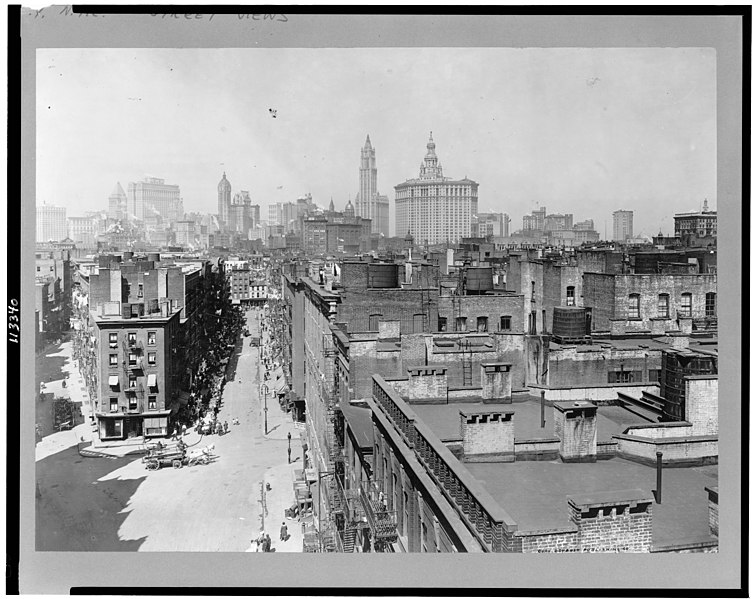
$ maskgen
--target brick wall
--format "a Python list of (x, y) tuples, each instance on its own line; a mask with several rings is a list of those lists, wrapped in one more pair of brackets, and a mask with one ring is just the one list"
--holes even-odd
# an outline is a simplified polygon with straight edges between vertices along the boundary
[(569, 496), (568, 501), (572, 522), (577, 526), (579, 537), (579, 550), (583, 552), (611, 552), (648, 553), (652, 547), (653, 527), (653, 497), (637, 488), (632, 490)]
[(613, 436), (618, 441), (617, 453), (620, 457), (649, 465), (656, 465), (656, 451), (663, 451), (663, 463), (672, 466), (687, 466), (713, 464), (718, 463), (718, 436), (706, 436), (663, 438), (656, 439), (622, 434)]
[(477, 317), (487, 317), (487, 332), (500, 332), (501, 316), (510, 316), (511, 323), (509, 333), (525, 333), (525, 304), (523, 295), (468, 295), (466, 296), (439, 296), (438, 301), (438, 316), (446, 318), (448, 332), (456, 331), (456, 316), (466, 317), (466, 331), (477, 331)]
[(419, 333), (437, 329), (437, 290), (401, 289), (349, 289), (342, 292), (342, 300), (338, 308), (338, 321), (347, 323), (349, 333), (356, 332), (377, 331), (379, 320), (393, 320), (400, 321), (400, 334)]
[(563, 462), (588, 462), (595, 461), (597, 457), (597, 407), (589, 402), (582, 401), (578, 402), (558, 402), (553, 404), (554, 410), (554, 430), (556, 435), (560, 440), (559, 454)]
[(685, 420), (692, 424), (692, 435), (718, 435), (718, 376), (709, 378), (685, 377), (684, 381), (685, 387)]
[(615, 282), (615, 277), (604, 274), (585, 272), (583, 276), (583, 306), (592, 308), (592, 330), (610, 330), (610, 319), (615, 318), (615, 303), (616, 299)]
[(580, 552), (580, 539), (578, 531), (574, 530), (565, 530), (546, 534), (527, 534), (519, 532), (516, 535), (521, 537), (523, 553), (559, 553)]
[(464, 461), (473, 462), (513, 462), (515, 458), (514, 453), (514, 442), (513, 411), (505, 411), (489, 413), (462, 412), (460, 414), (460, 429), (462, 440)]
[(584, 287), (584, 305), (593, 308), (593, 329), (598, 330), (609, 330), (611, 318), (628, 320), (630, 316), (629, 303), (629, 295), (639, 294), (639, 319), (633, 322), (638, 328), (649, 329), (654, 325), (658, 327), (657, 323), (651, 323), (650, 319), (659, 317), (658, 306), (658, 294), (669, 294), (669, 319), (667, 330), (678, 328), (676, 321), (677, 313), (681, 309), (683, 293), (692, 293), (692, 318), (703, 318), (705, 314), (705, 297), (707, 292), (717, 292), (717, 275), (713, 274), (684, 275), (680, 274), (622, 275), (611, 276), (592, 273), (585, 273), (583, 281)]

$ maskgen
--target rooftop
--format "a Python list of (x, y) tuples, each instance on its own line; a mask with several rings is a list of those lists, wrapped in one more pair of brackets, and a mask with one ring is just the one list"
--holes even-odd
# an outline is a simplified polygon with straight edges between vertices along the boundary
[(373, 445), (373, 428), (371, 415), (371, 411), (368, 407), (364, 406), (353, 405), (347, 402), (342, 402), (340, 406), (344, 416), (348, 423), (349, 428), (351, 429), (360, 448), (364, 449), (367, 448), (371, 449)]
[[(441, 441), (448, 442), (461, 440), (459, 411), (472, 411), (476, 413), (485, 413), (501, 411), (513, 411), (514, 434), (516, 440), (551, 438), (555, 438), (554, 425), (554, 407), (545, 403), (545, 428), (540, 428), (540, 397), (535, 395), (524, 394), (516, 396), (512, 404), (485, 404), (481, 402), (461, 402), (445, 404), (412, 404), (411, 407)], [(610, 441), (613, 435), (622, 433), (628, 426), (648, 423), (647, 421), (619, 406), (600, 406), (597, 412), (598, 441)]]
[[(507, 463), (465, 463), (466, 468), (516, 521), (523, 532), (568, 527), (570, 523), (567, 495), (626, 490), (638, 488), (649, 492), (655, 488), (655, 468), (617, 458), (590, 463), (573, 463), (526, 461)], [(717, 466), (702, 466), (690, 468), (666, 468), (663, 472), (663, 504), (653, 503), (653, 543), (657, 545), (685, 539), (704, 539), (709, 537), (707, 497), (705, 487), (717, 484), (718, 476)]]

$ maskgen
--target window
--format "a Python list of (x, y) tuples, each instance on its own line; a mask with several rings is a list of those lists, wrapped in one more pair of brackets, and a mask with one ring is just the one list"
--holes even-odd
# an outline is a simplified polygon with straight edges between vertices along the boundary
[(456, 330), (462, 332), (466, 331), (466, 321), (467, 321), (466, 317), (457, 317), (456, 322)]
[(138, 286), (137, 297), (142, 298), (143, 296), (143, 284), (138, 284)]
[(663, 318), (669, 318), (669, 294), (660, 294), (658, 297), (658, 317)]
[(611, 372), (608, 373), (608, 383), (629, 383), (634, 382), (634, 371), (621, 371)]
[(154, 352), (149, 352), (148, 355), (148, 364), (151, 365), (155, 365), (156, 363), (156, 353)]
[(136, 387), (136, 378), (132, 376), (130, 376), (128, 385), (129, 389), (135, 389)]
[(681, 297), (681, 306), (680, 315), (684, 317), (692, 317), (692, 293), (683, 293)]
[(445, 317), (439, 317), (438, 320), (438, 330), (441, 332), (445, 332), (447, 329), (447, 318)]
[(501, 316), (500, 319), (500, 330), (503, 331), (511, 330), (511, 316)]
[(109, 354), (109, 364), (112, 368), (112, 366), (117, 366), (118, 362), (118, 353), (112, 354), (113, 353)]
[(155, 331), (151, 331), (147, 333), (147, 344), (152, 346), (156, 345), (156, 333)]
[(128, 362), (130, 366), (135, 366), (137, 363), (137, 355), (134, 353), (129, 353), (128, 356)]
[(383, 316), (380, 314), (371, 314), (369, 317), (369, 330), (372, 331), (378, 331), (379, 329), (379, 324), (378, 324), (381, 316)]
[(133, 303), (135, 304), (131, 304), (131, 316), (135, 318), (140, 316), (140, 306), (143, 304)]
[(629, 294), (628, 311), (628, 319), (640, 319), (640, 294)]
[(650, 369), (648, 372), (648, 378), (649, 382), (660, 382), (661, 378), (661, 370), (659, 369)]
[(109, 333), (109, 344), (110, 348), (116, 348), (117, 346), (117, 342), (118, 334), (114, 332), (115, 333)]
[(566, 289), (566, 306), (575, 306), (575, 286), (568, 286)]
[(716, 317), (716, 293), (710, 292), (706, 293), (705, 300), (705, 317)]
[(36, 272), (41, 272), (41, 267), (39, 266), (36, 267)]
[(133, 397), (129, 397), (129, 410), (132, 411), (136, 411), (138, 408), (138, 401), (136, 397), (132, 396)]
[(535, 288), (536, 284), (535, 281), (531, 281), (531, 301), (535, 302)]
[(132, 346), (136, 344), (137, 340), (136, 332), (129, 332), (128, 335), (128, 342), (129, 346)]
[(487, 332), (487, 330), (488, 318), (484, 316), (477, 318), (477, 332)]
[(113, 412), (117, 412), (118, 410), (118, 398), (116, 397), (111, 397), (110, 400), (110, 411)]

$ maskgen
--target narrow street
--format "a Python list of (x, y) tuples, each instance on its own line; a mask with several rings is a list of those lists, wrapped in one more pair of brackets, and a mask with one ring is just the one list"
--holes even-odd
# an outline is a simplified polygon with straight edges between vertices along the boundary
[[(258, 369), (260, 348), (251, 346), (250, 339), (258, 334), (257, 309), (245, 313), (252, 337), (244, 337), (235, 372), (224, 388), (219, 418), (229, 423), (229, 434), (202, 437), (192, 429), (183, 440), (194, 449), (213, 444), (216, 458), (211, 464), (147, 471), (139, 456), (128, 455), (111, 459), (82, 457), (72, 445), (75, 434), (67, 430), (66, 445), (51, 446), (52, 437), (46, 439), (48, 451), (38, 452), (37, 465), (37, 550), (231, 551), (248, 551), (251, 540), (257, 538), (263, 525), (262, 500), (265, 502), (264, 526), (276, 551), (302, 552), (302, 531), (297, 520), (286, 520), (283, 511), (294, 503), (293, 470), (301, 467), (301, 450), (298, 431), (291, 419), (279, 406), (277, 399), (268, 396), (268, 435), (264, 434), (264, 402), (259, 395), (259, 385), (263, 372)], [(280, 540), (280, 526), (285, 519), (290, 537), (286, 542)], [(287, 463), (288, 432), (292, 437), (292, 464)], [(237, 418), (239, 425), (230, 424)]]

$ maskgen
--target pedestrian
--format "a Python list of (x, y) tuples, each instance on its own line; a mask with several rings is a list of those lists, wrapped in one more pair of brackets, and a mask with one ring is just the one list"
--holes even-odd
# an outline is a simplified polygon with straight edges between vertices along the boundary
[(272, 543), (269, 534), (266, 534), (265, 541), (265, 550), (266, 552), (270, 552), (271, 550), (271, 545)]
[(172, 440), (176, 440), (178, 439), (179, 431), (178, 426), (176, 426), (173, 433)]
[(288, 457), (288, 464), (292, 463), (291, 462), (291, 449), (290, 444), (288, 448), (287, 447)]
[(187, 425), (184, 423), (182, 426), (182, 436), (185, 436), (187, 433)]
[(288, 540), (289, 536), (286, 523), (283, 521), (281, 526), (280, 533), (280, 539), (284, 542)]
[(224, 433), (228, 433), (228, 422), (226, 421), (224, 421), (223, 425)]

